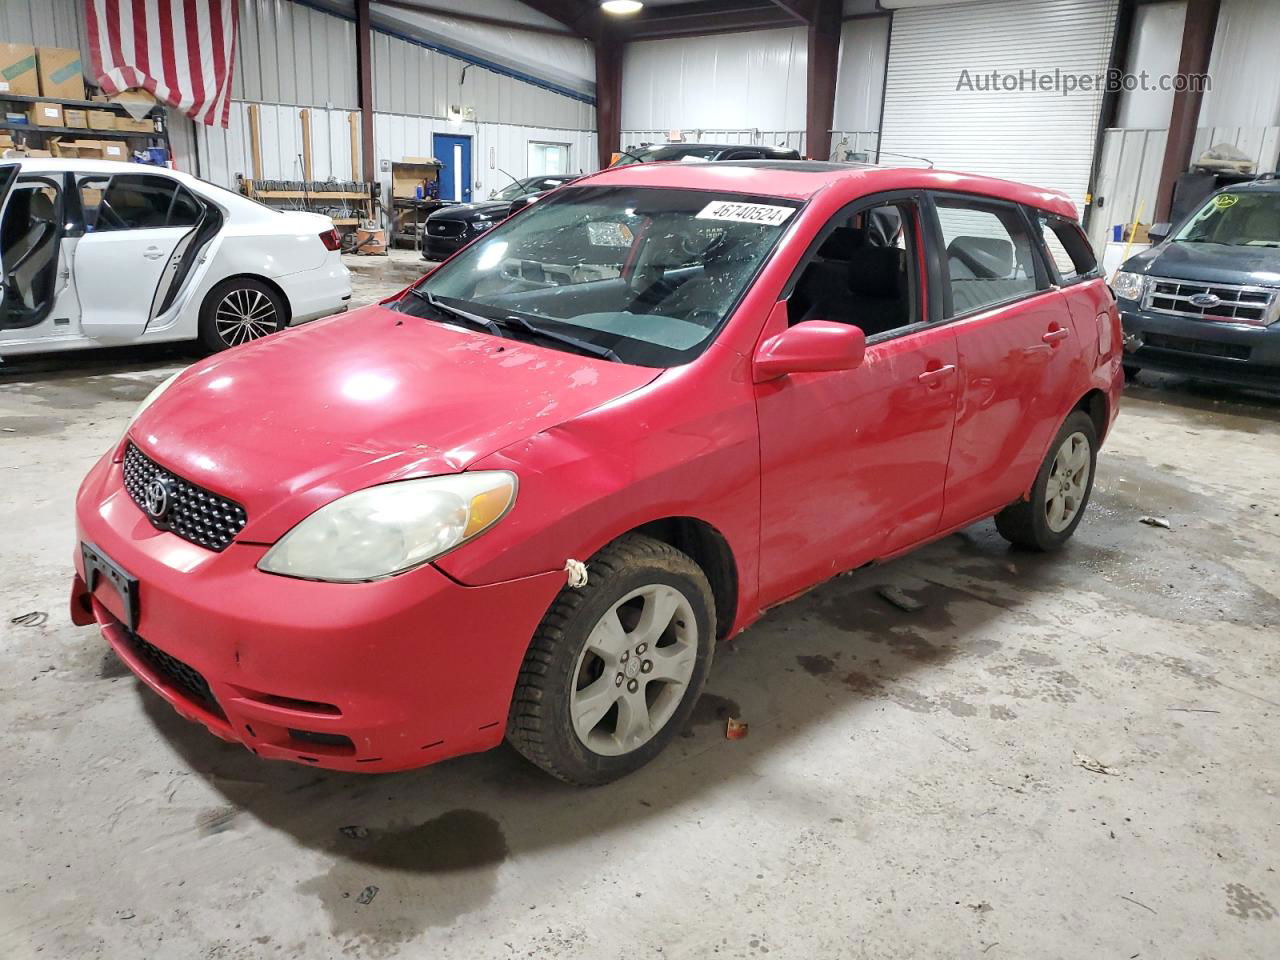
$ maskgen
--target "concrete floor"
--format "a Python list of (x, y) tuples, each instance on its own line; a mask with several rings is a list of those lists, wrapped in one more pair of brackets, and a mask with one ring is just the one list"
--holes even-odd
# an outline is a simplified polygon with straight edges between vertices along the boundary
[[(624, 782), (585, 792), (551, 782), (506, 748), (411, 773), (363, 778), (262, 761), (181, 720), (122, 669), (93, 629), (71, 627), (66, 616), (75, 486), (150, 387), (191, 354), (134, 350), (10, 364), (0, 374), (0, 730), (0, 810), (0, 958), (482, 957), (738, 957), (1275, 958), (1280, 952), (1280, 658), (1277, 647), (1280, 600), (1280, 401), (1165, 381), (1134, 388), (1101, 462), (1091, 513), (1066, 552), (1047, 558), (1009, 551), (987, 522), (891, 565), (836, 579), (722, 647), (693, 725), (656, 764)], [(893, 583), (928, 605), (912, 615), (888, 605), (874, 591)], [(727, 714), (751, 724), (747, 740), (724, 739)], [(1074, 751), (1105, 764), (1105, 774), (1072, 763)], [(10, 623), (27, 611), (47, 611), (48, 622)], [(1168, 531), (1139, 523), (1145, 513), (1168, 518)]]

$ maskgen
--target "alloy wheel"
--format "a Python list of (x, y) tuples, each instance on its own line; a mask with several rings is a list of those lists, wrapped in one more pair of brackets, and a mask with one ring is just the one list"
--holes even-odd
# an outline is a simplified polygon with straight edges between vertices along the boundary
[(219, 337), (229, 346), (234, 346), (258, 339), (276, 331), (278, 321), (276, 307), (263, 292), (250, 288), (233, 289), (219, 302), (214, 316), (215, 326)]
[(1063, 441), (1056, 454), (1047, 479), (1045, 501), (1045, 517), (1047, 525), (1052, 532), (1059, 533), (1070, 525), (1080, 510), (1087, 492), (1091, 457), (1088, 439), (1080, 432), (1074, 432)]
[(569, 712), (578, 739), (590, 750), (605, 757), (631, 753), (654, 737), (666, 725), (681, 703), (694, 671), (698, 650), (698, 628), (691, 603), (677, 588), (664, 584), (653, 584), (631, 591), (612, 606), (594, 626), (577, 661)]

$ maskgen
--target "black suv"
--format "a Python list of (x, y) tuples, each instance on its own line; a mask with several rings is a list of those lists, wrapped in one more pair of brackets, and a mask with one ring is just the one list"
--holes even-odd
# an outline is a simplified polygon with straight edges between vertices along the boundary
[(1167, 224), (1155, 224), (1150, 233), (1155, 245), (1125, 262), (1113, 280), (1125, 334), (1125, 370), (1130, 376), (1142, 368), (1249, 386), (1280, 390), (1280, 233), (1280, 181), (1269, 177), (1217, 191), (1172, 231)]
[(622, 151), (610, 166), (617, 167), (638, 163), (703, 160), (712, 161), (743, 160), (798, 160), (802, 158), (796, 149), (764, 145), (737, 144), (667, 143), (653, 145)]
[(424, 223), (422, 241), (423, 259), (430, 261), (444, 260), (477, 236), (526, 206), (542, 194), (578, 178), (582, 174), (549, 174), (515, 181), (492, 196), (492, 200), (475, 203), (448, 205), (430, 214)]

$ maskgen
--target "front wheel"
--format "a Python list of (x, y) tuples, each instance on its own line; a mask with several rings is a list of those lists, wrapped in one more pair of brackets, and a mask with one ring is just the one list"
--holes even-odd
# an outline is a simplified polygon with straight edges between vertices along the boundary
[(222, 282), (213, 288), (203, 302), (199, 318), (199, 338), (208, 349), (215, 352), (255, 340), (285, 328), (288, 318), (286, 305), (280, 294), (262, 281), (249, 277), (235, 277)]
[(716, 623), (711, 589), (705, 575), (690, 557), (673, 547), (648, 537), (631, 533), (610, 544), (588, 562), (589, 582), (581, 589), (564, 588), (536, 631), (521, 669), (508, 720), (507, 738), (520, 753), (554, 777), (579, 785), (599, 785), (631, 773), (654, 758), (685, 725), (704, 684), (713, 654)]
[(1053, 442), (1034, 482), (1029, 499), (1012, 504), (995, 516), (997, 530), (1005, 539), (1016, 545), (1045, 552), (1058, 549), (1069, 539), (1081, 521), (1090, 496), (1096, 464), (1097, 436), (1093, 421), (1085, 412), (1076, 410), (1067, 418)]

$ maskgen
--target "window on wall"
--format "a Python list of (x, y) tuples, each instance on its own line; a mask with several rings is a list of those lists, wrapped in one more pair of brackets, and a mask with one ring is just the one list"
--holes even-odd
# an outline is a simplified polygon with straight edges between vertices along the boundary
[(569, 169), (569, 144), (530, 141), (528, 145), (528, 176), (533, 177), (546, 175), (567, 173)]

